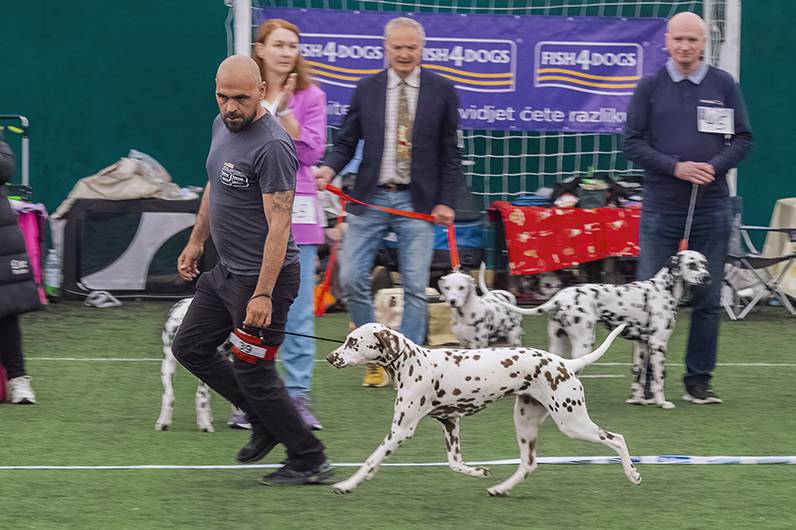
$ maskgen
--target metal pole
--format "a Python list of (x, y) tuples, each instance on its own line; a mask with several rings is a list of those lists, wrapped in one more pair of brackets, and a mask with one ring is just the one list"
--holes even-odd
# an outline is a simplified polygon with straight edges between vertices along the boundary
[(21, 141), (21, 161), (22, 167), (21, 180), (21, 184), (28, 187), (30, 183), (29, 164), (29, 138), (28, 133), (29, 125), (29, 121), (27, 117), (20, 115), (0, 115), (0, 120), (19, 120), (21, 127), (21, 132), (17, 131), (22, 136)]
[(252, 21), (251, 10), (251, 0), (235, 0), (234, 7), (234, 45), (235, 54), (240, 54), (249, 56), (251, 53)]
[[(712, 42), (713, 39), (709, 38), (704, 55), (709, 63), (728, 72), (739, 82), (740, 78), (741, 13), (742, 9), (742, 0), (703, 0), (704, 18), (709, 30), (709, 37), (717, 34), (721, 37), (718, 42)], [(729, 170), (726, 176), (731, 196), (737, 196), (737, 170), (734, 168)], [(715, 20), (717, 12), (721, 12), (720, 8), (723, 8), (723, 20)], [(715, 25), (720, 25), (721, 29), (715, 32)]]
[[(732, 74), (737, 81), (740, 81), (740, 57), (741, 35), (741, 0), (726, 0), (725, 12), (726, 24), (726, 38), (722, 48), (722, 55), (721, 64), (722, 68)], [(731, 196), (737, 196), (738, 177), (736, 168), (732, 168), (727, 175), (728, 184)]]
[(30, 172), (29, 155), (29, 137), (28, 133), (29, 121), (26, 117), (20, 115), (20, 120), (24, 131), (21, 142), (22, 160), (22, 183), (25, 187), (30, 185), (30, 177), (29, 170)]

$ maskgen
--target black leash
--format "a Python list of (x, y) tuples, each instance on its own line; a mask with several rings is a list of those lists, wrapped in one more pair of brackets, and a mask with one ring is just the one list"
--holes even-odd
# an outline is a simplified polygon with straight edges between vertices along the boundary
[(681, 251), (688, 250), (690, 236), (694, 214), (696, 199), (697, 201), (698, 186), (696, 183), (692, 183), (692, 188), (689, 206), (683, 238), (681, 240), (678, 247), (678, 252)]
[(320, 340), (342, 344), (345, 342), (342, 340), (326, 338), (312, 335), (308, 335), (300, 333), (290, 332), (283, 330), (274, 329), (269, 327), (261, 328), (256, 328), (249, 326), (243, 326), (244, 330), (248, 329), (253, 330), (258, 330), (258, 334), (262, 339), (262, 331), (271, 331), (279, 333), (313, 339)]

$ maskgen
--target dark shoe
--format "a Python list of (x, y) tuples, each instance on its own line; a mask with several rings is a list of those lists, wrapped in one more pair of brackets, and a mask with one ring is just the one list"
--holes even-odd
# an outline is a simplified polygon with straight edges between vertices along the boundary
[(683, 396), (683, 400), (691, 402), (695, 404), (719, 404), (723, 402), (710, 387), (709, 382), (700, 382), (692, 384), (686, 384), (686, 392)]
[(313, 484), (324, 484), (334, 475), (334, 470), (329, 462), (325, 461), (318, 466), (304, 470), (296, 469), (298, 466), (296, 462), (292, 460), (288, 460), (288, 462), (280, 469), (263, 477), (260, 481), (263, 485), (274, 486), (306, 485)]
[(253, 463), (258, 461), (265, 457), (279, 443), (270, 434), (266, 435), (259, 435), (253, 432), (249, 442), (244, 447), (240, 449), (237, 455), (237, 461), (243, 464)]
[(295, 407), (303, 420), (311, 430), (322, 430), (323, 428), (318, 419), (314, 415), (311, 409), (311, 404), (309, 398), (302, 396), (291, 397)]

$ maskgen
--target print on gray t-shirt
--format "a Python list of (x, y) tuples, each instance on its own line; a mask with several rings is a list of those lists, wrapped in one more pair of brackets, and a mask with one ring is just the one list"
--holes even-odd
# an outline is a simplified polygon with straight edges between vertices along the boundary
[[(262, 200), (262, 194), (294, 190), (297, 162), (294, 145), (290, 137), (269, 113), (236, 133), (229, 131), (219, 116), (214, 120), (211, 144), (206, 164), (207, 173), (211, 188), (209, 210), (209, 219), (212, 238), (223, 266), (233, 273), (243, 275), (259, 275), (263, 256), (263, 247), (268, 231)], [(298, 249), (291, 234), (284, 260), (284, 266), (298, 262)]]

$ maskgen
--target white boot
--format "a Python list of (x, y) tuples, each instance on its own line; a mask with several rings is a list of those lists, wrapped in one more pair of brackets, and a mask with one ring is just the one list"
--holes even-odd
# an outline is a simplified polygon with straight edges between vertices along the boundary
[(10, 379), (8, 382), (9, 393), (8, 394), (10, 403), (15, 404), (36, 404), (36, 398), (31, 386), (31, 377), (26, 375)]

